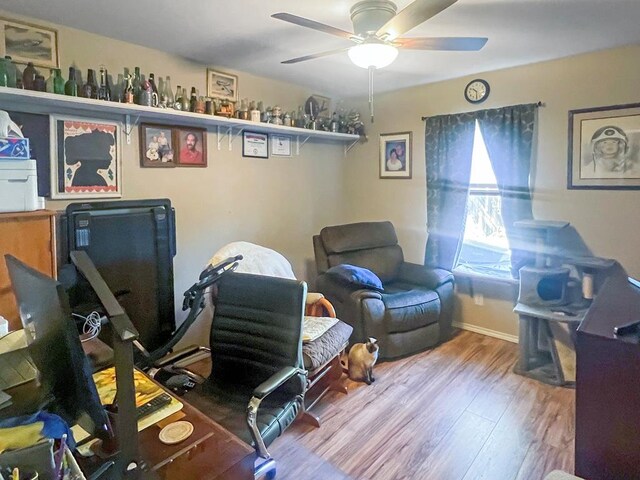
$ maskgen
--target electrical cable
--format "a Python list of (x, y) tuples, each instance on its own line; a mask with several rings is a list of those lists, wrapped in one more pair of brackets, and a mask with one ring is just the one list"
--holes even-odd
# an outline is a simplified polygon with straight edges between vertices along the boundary
[(89, 315), (85, 317), (76, 313), (72, 313), (73, 317), (84, 320), (84, 323), (82, 329), (82, 335), (80, 336), (81, 342), (85, 342), (93, 339), (97, 337), (101, 330), (103, 317), (96, 311), (92, 311)]

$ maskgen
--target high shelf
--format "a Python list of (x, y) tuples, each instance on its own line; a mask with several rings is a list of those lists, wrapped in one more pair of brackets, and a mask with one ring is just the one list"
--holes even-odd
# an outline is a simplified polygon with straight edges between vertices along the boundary
[(18, 110), (32, 113), (49, 114), (76, 115), (92, 118), (107, 119), (117, 117), (123, 118), (125, 126), (124, 131), (127, 143), (130, 143), (130, 132), (140, 121), (183, 126), (196, 126), (217, 133), (217, 144), (219, 151), (226, 138), (230, 151), (235, 138), (245, 131), (295, 136), (296, 153), (311, 138), (345, 144), (345, 153), (353, 147), (360, 139), (359, 135), (338, 133), (262, 123), (245, 120), (153, 107), (89, 99), (7, 87), (0, 87), (0, 110)]

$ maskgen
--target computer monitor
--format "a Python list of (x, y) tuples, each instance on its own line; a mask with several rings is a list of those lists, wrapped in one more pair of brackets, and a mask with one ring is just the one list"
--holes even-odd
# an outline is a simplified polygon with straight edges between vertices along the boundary
[(105, 439), (111, 436), (108, 417), (101, 403), (92, 375), (92, 369), (81, 345), (75, 323), (72, 318), (67, 295), (61, 284), (55, 280), (26, 265), (11, 255), (6, 255), (5, 258), (27, 340), (29, 352), (38, 370), (41, 387), (49, 402), (46, 408), (59, 415), (70, 424), (78, 423), (83, 429), (99, 438)]

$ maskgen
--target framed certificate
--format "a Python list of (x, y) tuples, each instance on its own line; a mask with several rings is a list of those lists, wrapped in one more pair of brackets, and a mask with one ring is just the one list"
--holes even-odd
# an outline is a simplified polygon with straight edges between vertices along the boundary
[(283, 135), (270, 135), (271, 143), (271, 151), (272, 155), (277, 156), (291, 156), (291, 137)]
[(269, 154), (268, 149), (268, 136), (267, 134), (251, 132), (243, 132), (243, 150), (242, 155), (245, 157), (268, 158)]

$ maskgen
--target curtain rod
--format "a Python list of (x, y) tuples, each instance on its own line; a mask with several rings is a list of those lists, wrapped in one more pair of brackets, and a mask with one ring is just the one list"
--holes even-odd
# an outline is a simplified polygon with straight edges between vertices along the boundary
[[(537, 107), (544, 107), (547, 105), (544, 102), (540, 101), (539, 100), (536, 104)], [(421, 120), (424, 121), (430, 117), (424, 116), (423, 117), (422, 115)]]

